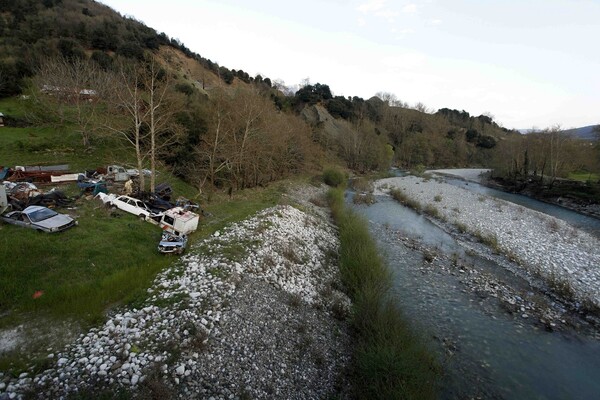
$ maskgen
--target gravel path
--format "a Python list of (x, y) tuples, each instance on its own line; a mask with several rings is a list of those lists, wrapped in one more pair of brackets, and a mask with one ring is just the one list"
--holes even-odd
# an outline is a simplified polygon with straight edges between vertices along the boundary
[(600, 240), (574, 227), (563, 221), (509, 202), (474, 193), (461, 188), (432, 179), (425, 179), (410, 176), (399, 178), (390, 178), (377, 181), (377, 193), (384, 193), (393, 187), (399, 188), (410, 198), (419, 202), (424, 207), (435, 208), (443, 219), (481, 237), (486, 238), (503, 252), (518, 260), (527, 273), (540, 276), (555, 286), (565, 287), (564, 283), (568, 282), (574, 293), (575, 298), (589, 306), (600, 307)]
[[(48, 355), (48, 369), (37, 375), (25, 372), (15, 380), (0, 374), (0, 399), (22, 397), (25, 393), (37, 398), (58, 398), (77, 392), (88, 394), (126, 389), (144, 398), (209, 398), (218, 399), (251, 398), (318, 399), (347, 392), (346, 374), (351, 350), (347, 318), (351, 302), (341, 290), (336, 261), (338, 242), (335, 230), (328, 221), (290, 206), (278, 206), (260, 212), (254, 217), (231, 226), (196, 245), (172, 267), (160, 274), (148, 290), (149, 298), (137, 308), (114, 313), (103, 326), (91, 330), (59, 353)], [(308, 197), (319, 193), (311, 190)]]

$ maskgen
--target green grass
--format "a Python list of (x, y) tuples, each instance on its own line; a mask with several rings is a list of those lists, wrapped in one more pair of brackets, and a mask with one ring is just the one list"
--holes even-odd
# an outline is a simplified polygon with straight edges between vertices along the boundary
[[(72, 316), (89, 321), (98, 320), (109, 305), (122, 301), (138, 288), (147, 286), (157, 272), (166, 266), (171, 261), (157, 253), (156, 246), (160, 237), (160, 230), (155, 226), (137, 219), (132, 215), (120, 213), (113, 216), (97, 200), (89, 201), (80, 198), (77, 204), (77, 210), (69, 211), (79, 219), (79, 226), (58, 234), (45, 234), (10, 225), (1, 225), (0, 230), (0, 274), (4, 277), (0, 282), (0, 312), (7, 313), (38, 311), (59, 316)], [(35, 300), (31, 296), (38, 290), (43, 291), (43, 295)]]
[(352, 379), (355, 398), (376, 399), (433, 399), (438, 397), (440, 368), (434, 355), (393, 302), (390, 292), (391, 275), (388, 269), (379, 255), (377, 248), (368, 231), (366, 222), (345, 208), (343, 200), (343, 189), (332, 189), (328, 196), (334, 218), (339, 228), (340, 240), (340, 268), (343, 281), (353, 301), (352, 324), (356, 333), (355, 348), (353, 363)]
[[(122, 212), (113, 215), (97, 200), (88, 201), (82, 198), (74, 204), (75, 210), (56, 209), (74, 216), (80, 221), (78, 226), (58, 234), (44, 234), (0, 222), (0, 329), (8, 329), (24, 324), (24, 335), (35, 335), (33, 328), (49, 334), (51, 326), (66, 326), (71, 330), (85, 329), (104, 321), (106, 312), (117, 306), (141, 304), (147, 296), (147, 290), (158, 273), (174, 263), (178, 258), (158, 254), (157, 247), (161, 231), (157, 226), (139, 220), (132, 215)], [(95, 138), (91, 148), (83, 151), (80, 136), (67, 127), (32, 126), (24, 128), (0, 128), (0, 166), (68, 164), (73, 172), (114, 164), (131, 165), (134, 159), (129, 149), (113, 138)], [(278, 203), (284, 190), (283, 184), (234, 193), (233, 200), (221, 193), (212, 193), (209, 202), (206, 195), (200, 196), (197, 189), (161, 168), (156, 182), (170, 182), (176, 196), (184, 196), (198, 203), (213, 216), (201, 219), (198, 231), (190, 236), (190, 245), (233, 222), (244, 219), (260, 210)], [(46, 338), (41, 335), (22, 349), (4, 355), (0, 360), (0, 371), (24, 369), (26, 365), (43, 365), (45, 360)], [(8, 115), (19, 117), (26, 116), (25, 106), (17, 99), (1, 99), (0, 111)], [(69, 195), (79, 195), (78, 187), (72, 183), (58, 188)], [(52, 344), (55, 349), (63, 345), (60, 338)], [(32, 296), (37, 291), (44, 291), (36, 300)]]
[(568, 178), (574, 180), (585, 182), (596, 182), (600, 181), (600, 174), (596, 173), (592, 173), (584, 171), (576, 171), (578, 172), (573, 172), (569, 173)]

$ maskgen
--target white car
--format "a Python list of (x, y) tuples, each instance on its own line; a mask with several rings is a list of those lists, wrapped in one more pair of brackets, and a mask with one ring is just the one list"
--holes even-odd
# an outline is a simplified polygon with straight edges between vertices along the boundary
[(143, 201), (126, 195), (119, 195), (99, 193), (98, 195), (106, 206), (113, 208), (117, 208), (135, 215), (142, 219), (147, 220), (151, 222), (156, 221), (162, 216), (162, 214), (153, 212)]

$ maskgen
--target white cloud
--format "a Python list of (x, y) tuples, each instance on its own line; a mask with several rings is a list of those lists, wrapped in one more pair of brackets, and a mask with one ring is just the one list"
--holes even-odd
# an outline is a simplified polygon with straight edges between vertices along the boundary
[(362, 4), (357, 7), (357, 10), (361, 12), (366, 13), (372, 12), (380, 10), (384, 7), (387, 0), (371, 0), (366, 3)]
[(417, 5), (413, 3), (410, 3), (402, 7), (402, 12), (405, 13), (410, 14), (408, 13), (413, 13), (417, 12)]
[(405, 53), (399, 55), (383, 57), (381, 60), (381, 65), (388, 68), (386, 69), (391, 72), (395, 72), (409, 70), (418, 69), (424, 66), (427, 62), (427, 58), (425, 54), (421, 53)]
[(374, 13), (375, 16), (383, 18), (389, 20), (387, 21), (393, 22), (394, 20), (399, 14), (398, 12), (388, 9), (384, 9)]
[(440, 19), (433, 19), (429, 20), (429, 25), (436, 26), (438, 26), (442, 24), (442, 20)]
[(359, 19), (358, 17), (357, 23), (359, 27), (363, 27), (366, 26), (366, 22), (364, 18), (360, 17)]
[(400, 40), (404, 39), (408, 36), (413, 34), (416, 32), (412, 29), (403, 29), (399, 31), (398, 30), (394, 28), (391, 32), (396, 34), (395, 38), (396, 40)]

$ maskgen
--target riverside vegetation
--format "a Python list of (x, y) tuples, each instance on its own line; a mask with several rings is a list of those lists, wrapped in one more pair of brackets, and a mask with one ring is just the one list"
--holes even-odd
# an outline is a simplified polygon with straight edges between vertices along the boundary
[(406, 399), (435, 399), (439, 390), (437, 384), (440, 373), (440, 366), (421, 338), (394, 303), (389, 291), (391, 282), (390, 273), (384, 263), (374, 242), (370, 236), (365, 221), (345, 207), (343, 197), (343, 188), (331, 189), (328, 196), (333, 216), (339, 228), (340, 242), (340, 266), (343, 282), (347, 287), (353, 302), (352, 324), (357, 335), (354, 356), (355, 389), (357, 398)]

